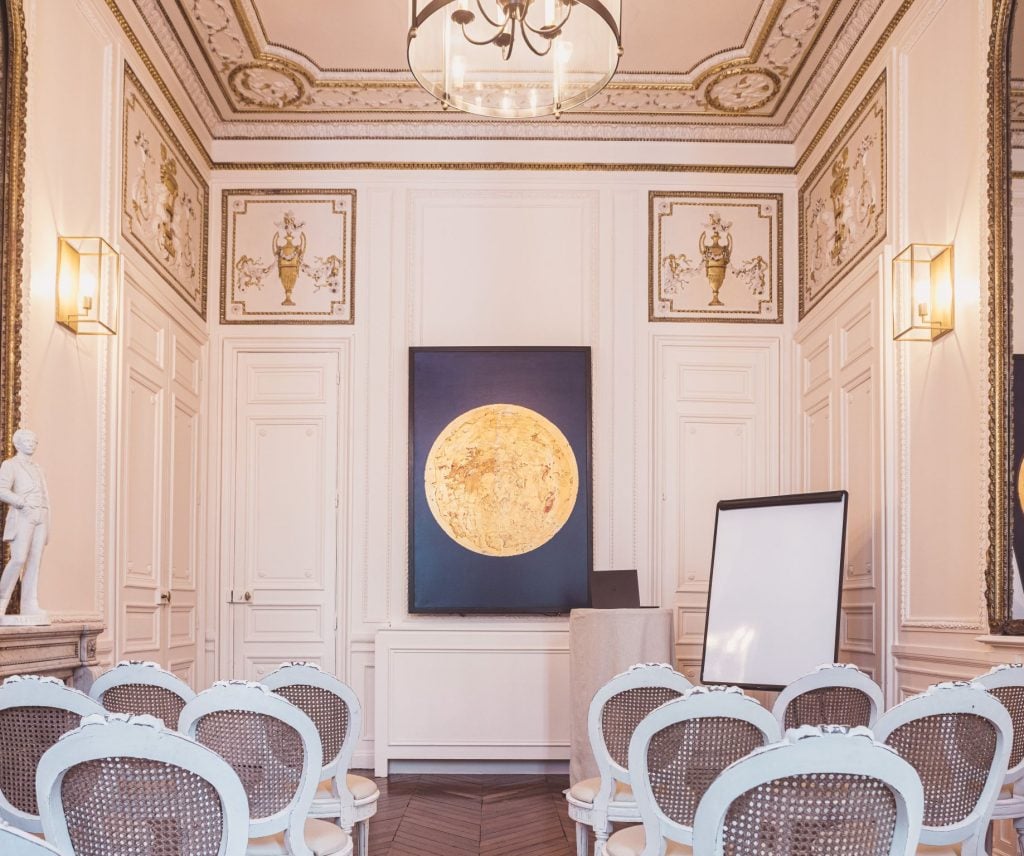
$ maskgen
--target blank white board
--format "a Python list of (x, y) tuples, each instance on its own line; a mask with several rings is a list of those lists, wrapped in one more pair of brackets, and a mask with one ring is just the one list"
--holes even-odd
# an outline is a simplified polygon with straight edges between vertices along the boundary
[(844, 491), (729, 501), (718, 503), (701, 676), (704, 684), (726, 684), (755, 689), (778, 690), (820, 665), (834, 662), (838, 654), (839, 613), (844, 557), (848, 494)]

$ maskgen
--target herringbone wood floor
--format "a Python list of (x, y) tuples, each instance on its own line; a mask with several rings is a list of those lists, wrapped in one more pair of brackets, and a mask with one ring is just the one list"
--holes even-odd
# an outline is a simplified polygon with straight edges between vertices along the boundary
[(389, 778), (377, 780), (381, 793), (378, 810), (370, 822), (370, 856), (550, 856), (575, 856), (575, 825), (568, 819), (563, 791), (569, 784), (566, 776), (519, 775), (394, 775)]

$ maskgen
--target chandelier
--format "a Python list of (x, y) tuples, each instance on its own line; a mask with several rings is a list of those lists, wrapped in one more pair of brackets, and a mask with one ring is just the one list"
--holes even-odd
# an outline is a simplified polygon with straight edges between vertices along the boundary
[(621, 52), (621, 0), (412, 0), (412, 24), (408, 37), (409, 67), (420, 84), (447, 107), (487, 117), (522, 118), (556, 115), (580, 105), (603, 89), (615, 74)]

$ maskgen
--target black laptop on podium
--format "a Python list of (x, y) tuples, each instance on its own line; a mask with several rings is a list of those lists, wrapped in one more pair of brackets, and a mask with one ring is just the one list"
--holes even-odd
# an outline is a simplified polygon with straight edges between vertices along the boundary
[(641, 608), (640, 604), (637, 569), (629, 570), (593, 571), (590, 574), (590, 591), (591, 607), (598, 609), (629, 608)]

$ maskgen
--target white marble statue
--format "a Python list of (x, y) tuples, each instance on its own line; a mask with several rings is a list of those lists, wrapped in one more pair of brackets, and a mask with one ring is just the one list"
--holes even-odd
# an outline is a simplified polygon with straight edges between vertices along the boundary
[[(22, 427), (13, 434), (13, 444), (17, 452), (15, 456), (0, 463), (0, 501), (9, 505), (2, 539), (10, 545), (10, 559), (0, 576), (0, 626), (14, 624), (39, 625), (49, 623), (47, 613), (40, 608), (38, 600), (39, 573), (43, 550), (48, 541), (50, 522), (50, 513), (46, 483), (42, 469), (31, 460), (39, 442), (35, 433)], [(20, 577), (22, 583), (19, 616), (5, 616), (14, 586)]]

